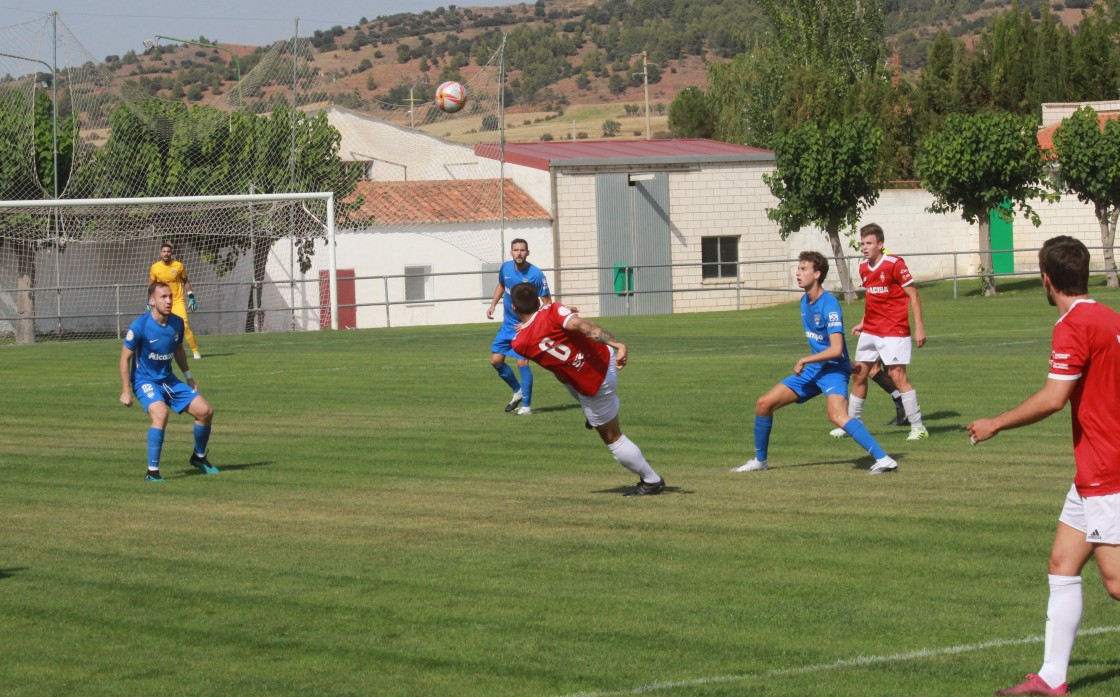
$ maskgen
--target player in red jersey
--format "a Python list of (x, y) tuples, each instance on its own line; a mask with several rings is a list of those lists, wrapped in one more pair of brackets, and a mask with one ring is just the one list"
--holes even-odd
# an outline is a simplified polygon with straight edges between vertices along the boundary
[(622, 433), (619, 418), (619, 398), (617, 392), (617, 372), (627, 364), (628, 352), (626, 345), (602, 328), (578, 316), (575, 310), (556, 302), (543, 307), (536, 287), (528, 283), (519, 283), (510, 289), (514, 309), (521, 321), (512, 342), (513, 350), (553, 373), (582, 406), (588, 425), (594, 428), (620, 464), (640, 477), (637, 487), (627, 492), (627, 497), (658, 494), (665, 489), (665, 482), (651, 467), (638, 447)]
[(1043, 388), (1014, 408), (991, 419), (978, 419), (967, 426), (974, 444), (987, 440), (1001, 431), (1036, 423), (1059, 411), (1070, 402), (1076, 475), (1060, 516), (1049, 560), (1049, 584), (1044, 661), (1038, 674), (1029, 674), (1026, 681), (996, 695), (1067, 695), (1066, 673), (1082, 613), (1081, 571), (1091, 556), (1095, 557), (1106, 591), (1120, 601), (1120, 412), (1114, 403), (1120, 379), (1120, 314), (1088, 298), (1089, 252), (1082, 242), (1066, 235), (1048, 239), (1038, 253), (1043, 285), (1049, 303), (1059, 309), (1060, 317), (1053, 330), (1049, 372)]
[[(858, 268), (865, 292), (865, 318), (851, 329), (852, 334), (859, 337), (854, 359), (862, 365), (853, 375), (849, 400), (849, 416), (860, 420), (867, 393), (868, 374), (880, 359), (897, 388), (911, 430), (907, 440), (914, 441), (928, 438), (928, 432), (923, 423), (916, 391), (907, 378), (907, 367), (911, 359), (911, 334), (919, 349), (925, 344), (926, 338), (919, 296), (910, 272), (902, 258), (884, 253), (884, 233), (879, 225), (872, 223), (860, 228), (861, 250), (865, 258)], [(838, 429), (830, 433), (835, 437), (847, 435)], [(913, 332), (911, 332), (910, 313), (913, 309)]]

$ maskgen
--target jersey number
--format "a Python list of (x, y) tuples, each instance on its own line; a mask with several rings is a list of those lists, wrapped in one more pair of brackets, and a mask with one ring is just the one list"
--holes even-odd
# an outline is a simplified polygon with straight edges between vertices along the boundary
[(548, 338), (543, 338), (539, 344), (539, 348), (562, 361), (567, 362), (570, 358), (572, 352), (570, 348), (564, 344), (556, 342)]

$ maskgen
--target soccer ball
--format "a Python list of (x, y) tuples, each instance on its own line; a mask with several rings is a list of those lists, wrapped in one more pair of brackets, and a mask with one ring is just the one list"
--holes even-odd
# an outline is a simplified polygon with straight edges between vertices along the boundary
[(438, 86), (435, 93), (435, 101), (438, 107), (446, 113), (454, 113), (460, 111), (465, 104), (467, 96), (465, 87), (461, 83), (454, 81), (446, 81)]

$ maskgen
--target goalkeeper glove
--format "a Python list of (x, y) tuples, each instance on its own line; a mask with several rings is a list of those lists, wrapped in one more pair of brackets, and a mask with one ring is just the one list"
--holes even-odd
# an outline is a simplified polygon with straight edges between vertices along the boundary
[(193, 312), (197, 311), (197, 303), (193, 292), (189, 292), (187, 300), (187, 307), (188, 311)]

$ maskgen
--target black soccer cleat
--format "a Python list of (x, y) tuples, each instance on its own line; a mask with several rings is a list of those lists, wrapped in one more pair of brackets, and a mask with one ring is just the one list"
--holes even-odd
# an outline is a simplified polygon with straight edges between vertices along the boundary
[(665, 482), (663, 478), (653, 483), (648, 483), (640, 480), (634, 489), (624, 494), (624, 496), (642, 496), (655, 495), (661, 493), (665, 488)]
[(219, 469), (211, 464), (205, 455), (201, 456), (193, 453), (190, 460), (190, 464), (198, 469), (205, 474), (211, 474), (218, 473)]
[(891, 426), (906, 426), (910, 425), (905, 410), (900, 401), (895, 401), (896, 411), (896, 416), (886, 425)]
[(504, 411), (507, 413), (513, 412), (520, 407), (522, 400), (522, 392), (519, 390), (514, 393), (510, 402), (505, 407)]
[(161, 483), (165, 481), (164, 480), (161, 475), (159, 470), (152, 470), (148, 469), (146, 473), (145, 480), (147, 482)]

